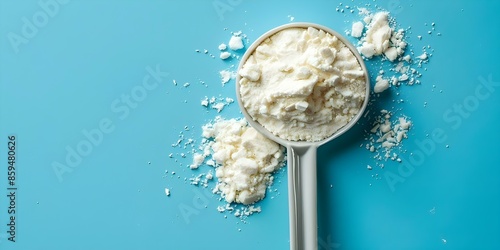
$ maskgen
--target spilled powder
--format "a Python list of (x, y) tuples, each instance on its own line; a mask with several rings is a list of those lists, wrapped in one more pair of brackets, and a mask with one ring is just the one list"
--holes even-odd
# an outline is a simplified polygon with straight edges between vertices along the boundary
[(209, 166), (214, 168), (217, 179), (217, 183), (213, 191), (218, 194), (229, 203), (241, 203), (246, 205), (255, 203), (265, 197), (267, 187), (272, 184), (273, 178), (272, 173), (284, 165), (284, 148), (263, 136), (247, 124), (245, 120), (241, 119), (236, 119), (224, 120), (223, 118), (217, 117), (213, 122), (203, 126), (203, 139), (200, 148), (201, 153), (195, 153), (193, 157), (193, 162), (189, 167), (194, 170), (204, 163)]

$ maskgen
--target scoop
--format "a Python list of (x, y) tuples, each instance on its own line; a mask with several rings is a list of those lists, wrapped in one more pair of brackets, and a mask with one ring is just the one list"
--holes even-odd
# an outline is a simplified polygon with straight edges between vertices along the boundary
[(313, 23), (291, 23), (271, 29), (261, 36), (250, 46), (243, 56), (238, 67), (238, 72), (243, 66), (248, 58), (263, 41), (279, 31), (290, 28), (306, 28), (311, 27), (322, 30), (335, 36), (349, 48), (357, 59), (359, 64), (363, 70), (366, 81), (366, 89), (365, 98), (362, 106), (356, 116), (351, 119), (346, 125), (330, 136), (320, 141), (311, 142), (305, 141), (289, 141), (275, 135), (269, 131), (251, 117), (244, 107), (240, 94), (240, 82), (241, 76), (237, 73), (236, 84), (237, 100), (244, 116), (250, 125), (268, 138), (286, 147), (287, 149), (288, 173), (289, 220), (290, 226), (290, 250), (311, 250), (318, 249), (317, 236), (317, 171), (316, 166), (317, 148), (322, 145), (338, 137), (347, 131), (357, 122), (364, 112), (368, 103), (370, 89), (370, 85), (368, 72), (362, 58), (353, 45), (337, 32), (324, 26)]

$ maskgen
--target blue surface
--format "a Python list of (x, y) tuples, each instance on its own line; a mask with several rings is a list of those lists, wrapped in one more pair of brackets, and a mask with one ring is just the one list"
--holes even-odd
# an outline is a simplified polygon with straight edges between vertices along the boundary
[[(234, 97), (234, 81), (221, 87), (218, 72), (236, 64), (236, 60), (225, 62), (194, 51), (207, 49), (216, 56), (218, 44), (228, 41), (231, 31), (242, 30), (251, 41), (269, 29), (288, 22), (291, 14), (298, 21), (315, 22), (343, 32), (352, 22), (360, 18), (355, 14), (334, 11), (340, 5), (331, 1), (200, 1), (60, 1), (57, 8), (51, 6), (48, 16), (38, 1), (0, 1), (0, 102), (0, 188), (3, 195), (0, 201), (0, 249), (288, 249), (288, 222), (285, 172), (280, 172), (269, 198), (260, 203), (264, 211), (243, 221), (217, 212), (218, 198), (184, 180), (194, 174), (186, 167), (192, 160), (177, 155), (187, 150), (172, 147), (182, 130), (186, 138), (200, 138), (201, 126), (218, 114), (199, 105), (204, 96)], [(390, 10), (402, 29), (411, 27), (407, 39), (418, 55), (422, 46), (430, 45), (435, 50), (418, 86), (399, 88), (400, 97), (388, 93), (376, 98), (371, 110), (395, 107), (413, 119), (414, 125), (404, 145), (406, 164), (387, 162), (384, 169), (367, 170), (365, 165), (374, 163), (371, 153), (360, 147), (368, 121), (364, 120), (345, 135), (318, 150), (319, 223), (319, 249), (500, 249), (500, 169), (498, 163), (500, 84), (498, 1), (377, 1), (345, 1), (344, 5), (378, 7)], [(7, 135), (16, 135), (16, 243), (8, 242)], [(436, 129), (440, 129), (446, 138), (427, 153), (417, 145)], [(235, 103), (219, 114), (227, 118), (241, 116)], [(79, 148), (86, 156), (66, 160), (69, 151)], [(37, 19), (37, 31), (28, 29), (22, 18)], [(490, 91), (477, 93), (476, 89), (485, 81), (479, 79), (490, 79)], [(159, 79), (152, 77), (143, 85), (143, 78), (159, 67)], [(424, 155), (421, 161), (413, 165), (410, 153)], [(369, 62), (370, 73), (374, 77), (379, 67)], [(454, 105), (466, 105), (465, 113), (454, 111)], [(13, 34), (20, 35), (28, 38), (17, 38), (18, 45), (12, 45)], [(436, 31), (427, 35), (431, 22), (436, 22)], [(173, 193), (168, 198), (163, 192), (167, 186)], [(86, 136), (84, 130), (94, 135), (93, 143)], [(392, 103), (395, 98), (406, 100), (401, 104)], [(396, 177), (397, 182), (387, 181), (387, 176)], [(186, 81), (192, 84), (186, 88), (182, 86)], [(226, 9), (217, 11), (214, 4)], [(125, 98), (135, 95), (129, 103)], [(174, 87), (173, 78), (180, 84)]]

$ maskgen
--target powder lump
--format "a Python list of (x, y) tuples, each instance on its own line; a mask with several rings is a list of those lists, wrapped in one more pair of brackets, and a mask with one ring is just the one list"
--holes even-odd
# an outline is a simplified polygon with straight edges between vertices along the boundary
[(247, 124), (245, 120), (241, 119), (233, 119), (227, 120), (217, 117), (214, 122), (203, 126), (203, 142), (199, 153), (195, 153), (191, 168), (196, 168), (204, 162), (208, 165), (215, 168), (215, 175), (218, 181), (214, 189), (214, 193), (218, 193), (229, 203), (241, 203), (247, 205), (257, 202), (265, 197), (267, 187), (272, 183), (273, 179), (272, 173), (284, 165), (284, 148), (263, 136)]
[(228, 44), (230, 49), (234, 51), (244, 48), (243, 41), (241, 36), (233, 35), (230, 39), (230, 40)]
[[(378, 12), (368, 19), (366, 35), (361, 39), (362, 45), (358, 47), (359, 52), (367, 58), (384, 54), (388, 60), (393, 61), (403, 54), (407, 44), (403, 40), (404, 30), (400, 29), (396, 31), (389, 26), (389, 12)], [(357, 35), (358, 28), (357, 26), (355, 31), (353, 24), (353, 32)], [(356, 37), (361, 37), (359, 36), (353, 36)]]

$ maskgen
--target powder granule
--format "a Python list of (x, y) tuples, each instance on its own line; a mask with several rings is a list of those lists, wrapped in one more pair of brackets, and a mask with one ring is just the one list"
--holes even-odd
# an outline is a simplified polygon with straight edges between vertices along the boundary
[(221, 52), (220, 55), (220, 59), (224, 60), (230, 57), (231, 55), (231, 53), (224, 51), (225, 52)]
[(359, 22), (354, 22), (352, 25), (351, 36), (358, 38), (362, 36), (362, 31), (363, 33), (364, 26), (362, 22), (358, 21)]
[(244, 48), (244, 44), (243, 43), (242, 38), (241, 36), (233, 35), (230, 39), (229, 43), (228, 44), (230, 49), (234, 51), (237, 50)]
[(221, 80), (221, 82), (223, 86), (227, 83), (232, 79), (235, 77), (235, 72), (227, 70), (223, 70), (219, 72)]
[(389, 82), (387, 79), (383, 79), (381, 75), (378, 75), (376, 79), (376, 83), (374, 87), (374, 92), (376, 93), (380, 93), (384, 91), (390, 87)]
[(211, 159), (215, 164), (216, 169), (215, 176), (219, 179), (214, 191), (220, 193), (223, 198), (229, 203), (235, 202), (245, 204), (245, 205), (254, 203), (264, 198), (268, 186), (273, 180), (271, 173), (283, 166), (284, 162), (284, 148), (263, 136), (247, 124), (245, 120), (237, 120), (235, 119), (225, 120), (219, 117), (214, 123), (203, 126), (203, 136), (207, 141), (204, 151), (209, 150), (213, 152)]

